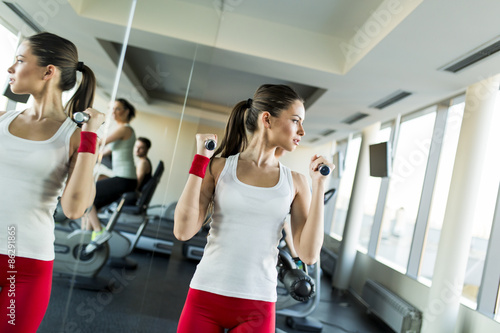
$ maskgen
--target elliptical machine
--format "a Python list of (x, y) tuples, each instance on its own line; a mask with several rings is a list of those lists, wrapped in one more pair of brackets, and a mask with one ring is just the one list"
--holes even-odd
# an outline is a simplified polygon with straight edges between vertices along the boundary
[[(276, 303), (276, 314), (286, 316), (286, 321), (287, 325), (296, 330), (311, 332), (322, 332), (323, 326), (321, 322), (309, 317), (309, 316), (316, 308), (319, 303), (320, 293), (320, 280), (321, 272), (319, 262), (312, 265), (312, 271), (308, 272), (307, 265), (303, 265), (302, 269), (298, 268), (295, 262), (289, 253), (282, 249), (279, 249), (278, 270), (278, 284), (277, 289), (278, 295), (278, 299)], [(283, 332), (282, 330), (276, 329), (277, 333)]]
[[(113, 288), (107, 281), (97, 276), (99, 272), (106, 263), (110, 252), (107, 241), (94, 251), (86, 254), (85, 249), (91, 240), (91, 232), (80, 230), (80, 226), (76, 221), (66, 218), (59, 204), (54, 215), (55, 223), (55, 240), (54, 244), (55, 256), (53, 269), (54, 273), (54, 278), (59, 278), (65, 280), (77, 288), (99, 291), (100, 290)], [(106, 229), (111, 232), (120, 213), (118, 209), (114, 215), (115, 223), (109, 223)]]
[[(80, 226), (76, 221), (66, 218), (59, 204), (54, 214), (55, 226), (55, 243), (54, 276), (67, 279), (77, 288), (94, 290), (110, 289), (114, 286), (109, 286), (107, 281), (102, 279), (97, 276), (103, 266), (107, 263), (110, 256), (116, 259), (112, 263), (114, 267), (135, 268), (136, 264), (126, 257), (135, 247), (151, 217), (146, 214), (150, 202), (164, 171), (164, 163), (160, 161), (153, 176), (144, 187), (143, 191), (134, 204), (126, 204), (130, 199), (131, 193), (125, 193), (121, 198), (116, 208), (109, 219), (105, 229), (112, 234), (111, 238), (91, 251), (85, 251), (91, 240), (91, 232), (81, 230)], [(141, 216), (143, 221), (137, 230), (133, 241), (113, 231), (122, 213)]]

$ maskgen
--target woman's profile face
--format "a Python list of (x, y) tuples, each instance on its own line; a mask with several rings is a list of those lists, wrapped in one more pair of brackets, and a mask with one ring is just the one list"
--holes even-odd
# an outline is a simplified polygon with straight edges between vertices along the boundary
[(297, 99), (289, 108), (282, 111), (278, 117), (271, 117), (272, 125), (271, 123), (272, 136), (275, 141), (274, 143), (286, 151), (293, 151), (299, 144), (303, 135), (305, 135), (305, 131), (303, 127), (303, 122), (305, 118), (305, 109), (303, 103)]
[(115, 120), (121, 122), (128, 122), (128, 115), (129, 111), (126, 109), (125, 108), (121, 102), (115, 100), (113, 108), (113, 113), (112, 113)]
[(45, 67), (38, 66), (38, 58), (32, 54), (30, 45), (28, 41), (21, 43), (17, 50), (14, 64), (8, 68), (9, 78), (9, 82), (12, 92), (19, 94), (31, 94), (42, 88), (44, 83), (43, 79), (45, 71)]

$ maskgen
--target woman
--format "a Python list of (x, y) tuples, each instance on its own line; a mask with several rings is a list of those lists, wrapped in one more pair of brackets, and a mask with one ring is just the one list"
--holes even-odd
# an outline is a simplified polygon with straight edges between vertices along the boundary
[[(93, 103), (95, 88), (95, 78), (91, 69), (79, 61), (76, 47), (70, 41), (49, 33), (40, 33), (26, 39), (18, 48), (15, 63), (8, 69), (10, 89), (17, 94), (30, 94), (33, 98), (33, 106), (21, 111), (0, 111), (0, 288), (0, 332), (35, 333), (43, 318), (50, 298), (54, 252), (54, 227), (53, 214), (57, 204), (57, 198), (61, 194), (61, 205), (65, 215), (71, 218), (80, 218), (92, 202), (95, 194), (93, 171), (96, 160), (97, 130), (104, 121), (104, 114), (90, 108)], [(62, 100), (62, 92), (71, 89), (76, 85), (76, 71), (82, 72), (82, 83), (64, 109)], [(79, 129), (71, 119), (74, 112), (83, 110), (90, 115), (90, 120)]]
[[(215, 153), (205, 149), (204, 140), (217, 139), (215, 135), (197, 134), (197, 150), (188, 179), (175, 211), (174, 234), (180, 240), (188, 240), (198, 232), (205, 218), (209, 205), (213, 203), (213, 212), (210, 233), (203, 257), (195, 272), (178, 326), (178, 332), (221, 332), (224, 327), (233, 332), (275, 332), (275, 309), (277, 276), (276, 267), (278, 252), (277, 248), (286, 215), (290, 212), (294, 246), (298, 254), (305, 263), (312, 264), (318, 259), (323, 239), (323, 198), (325, 178), (317, 170), (319, 163), (330, 165), (322, 156), (313, 156), (310, 165), (310, 174), (312, 178), (312, 194), (305, 177), (280, 164), (274, 152), (279, 146), (288, 151), (295, 150), (305, 132), (302, 126), (305, 116), (303, 101), (290, 87), (282, 85), (263, 85), (257, 90), (252, 99), (238, 103), (231, 113), (223, 140)], [(211, 157), (209, 171), (204, 174)]]
[(134, 146), (136, 139), (134, 131), (130, 124), (131, 120), (135, 117), (135, 107), (124, 99), (117, 99), (114, 104), (113, 111), (113, 117), (116, 122), (117, 126), (107, 137), (105, 143), (108, 145), (102, 155), (107, 155), (111, 154), (112, 168), (114, 177), (101, 180), (96, 183), (96, 194), (93, 207), (88, 216), (88, 223), (82, 223), (82, 229), (93, 230), (92, 241), (86, 249), (88, 253), (109, 239), (112, 235), (105, 229), (103, 229), (97, 215), (97, 211), (101, 208), (117, 200), (125, 193), (135, 191), (137, 186), (137, 180), (136, 169), (134, 161)]

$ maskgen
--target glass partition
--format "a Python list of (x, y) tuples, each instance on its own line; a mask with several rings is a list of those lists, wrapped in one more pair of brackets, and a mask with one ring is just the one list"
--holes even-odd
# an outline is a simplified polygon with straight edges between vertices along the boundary
[[(154, 174), (163, 161), (164, 171), (147, 210), (148, 224), (143, 224), (146, 216), (122, 213), (118, 224), (109, 241), (90, 254), (84, 256), (81, 251), (90, 241), (89, 234), (80, 230), (80, 219), (73, 221), (61, 216), (65, 229), (56, 231), (56, 260), (51, 297), (47, 312), (38, 332), (141, 332), (163, 332), (166, 324), (176, 325), (187, 291), (187, 286), (197, 262), (188, 260), (182, 252), (183, 244), (173, 239), (172, 228), (172, 208), (181, 193), (188, 175), (189, 166), (195, 151), (195, 134), (199, 132), (222, 134), (229, 107), (217, 103), (211, 96), (218, 91), (210, 88), (220, 71), (214, 70), (215, 49), (222, 12), (220, 4), (200, 1), (113, 1), (69, 0), (70, 1), (40, 2), (19, 1), (15, 3), (34, 25), (27, 28), (11, 10), (0, 13), (0, 22), (10, 21), (15, 30), (24, 36), (33, 34), (35, 28), (57, 34), (70, 40), (77, 46), (80, 59), (95, 72), (97, 83), (97, 92), (93, 108), (106, 113), (106, 122), (98, 134), (103, 141), (118, 127), (112, 116), (114, 100), (123, 97), (136, 108), (136, 116), (130, 123), (137, 137), (145, 137), (151, 140), (152, 146), (148, 154)], [(0, 44), (10, 67), (17, 40), (16, 31), (0, 31)], [(98, 215), (104, 225), (113, 219), (112, 214), (120, 208), (112, 204), (100, 210)], [(96, 179), (102, 174), (113, 177), (113, 171), (100, 164), (96, 166)], [(181, 259), (189, 261), (188, 268), (179, 268)], [(145, 226), (139, 241), (135, 243), (141, 225)], [(69, 99), (74, 90), (63, 94), (64, 102)], [(132, 269), (132, 260), (136, 261), (137, 269)], [(171, 295), (177, 295), (176, 302), (171, 301)], [(139, 253), (129, 252), (135, 246)], [(6, 104), (7, 99), (3, 98), (0, 105)], [(1, 82), (6, 80), (2, 71)]]

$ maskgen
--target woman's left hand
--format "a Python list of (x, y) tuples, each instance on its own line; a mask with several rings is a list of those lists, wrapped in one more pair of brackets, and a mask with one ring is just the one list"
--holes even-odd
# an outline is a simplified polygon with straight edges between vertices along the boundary
[[(336, 167), (323, 156), (319, 155), (315, 155), (311, 158), (310, 169), (309, 167), (310, 173), (310, 175), (313, 180), (318, 180), (323, 181), (327, 179), (329, 175), (334, 169)], [(325, 166), (329, 168), (329, 170), (327, 169), (323, 169), (323, 174), (320, 169), (321, 167), (325, 168)], [(324, 175), (325, 171), (328, 171), (328, 174)]]
[(88, 122), (84, 123), (82, 127), (82, 131), (87, 131), (96, 132), (103, 123), (104, 123), (105, 119), (105, 114), (98, 111), (92, 108), (88, 108), (82, 112), (89, 114), (90, 118)]

